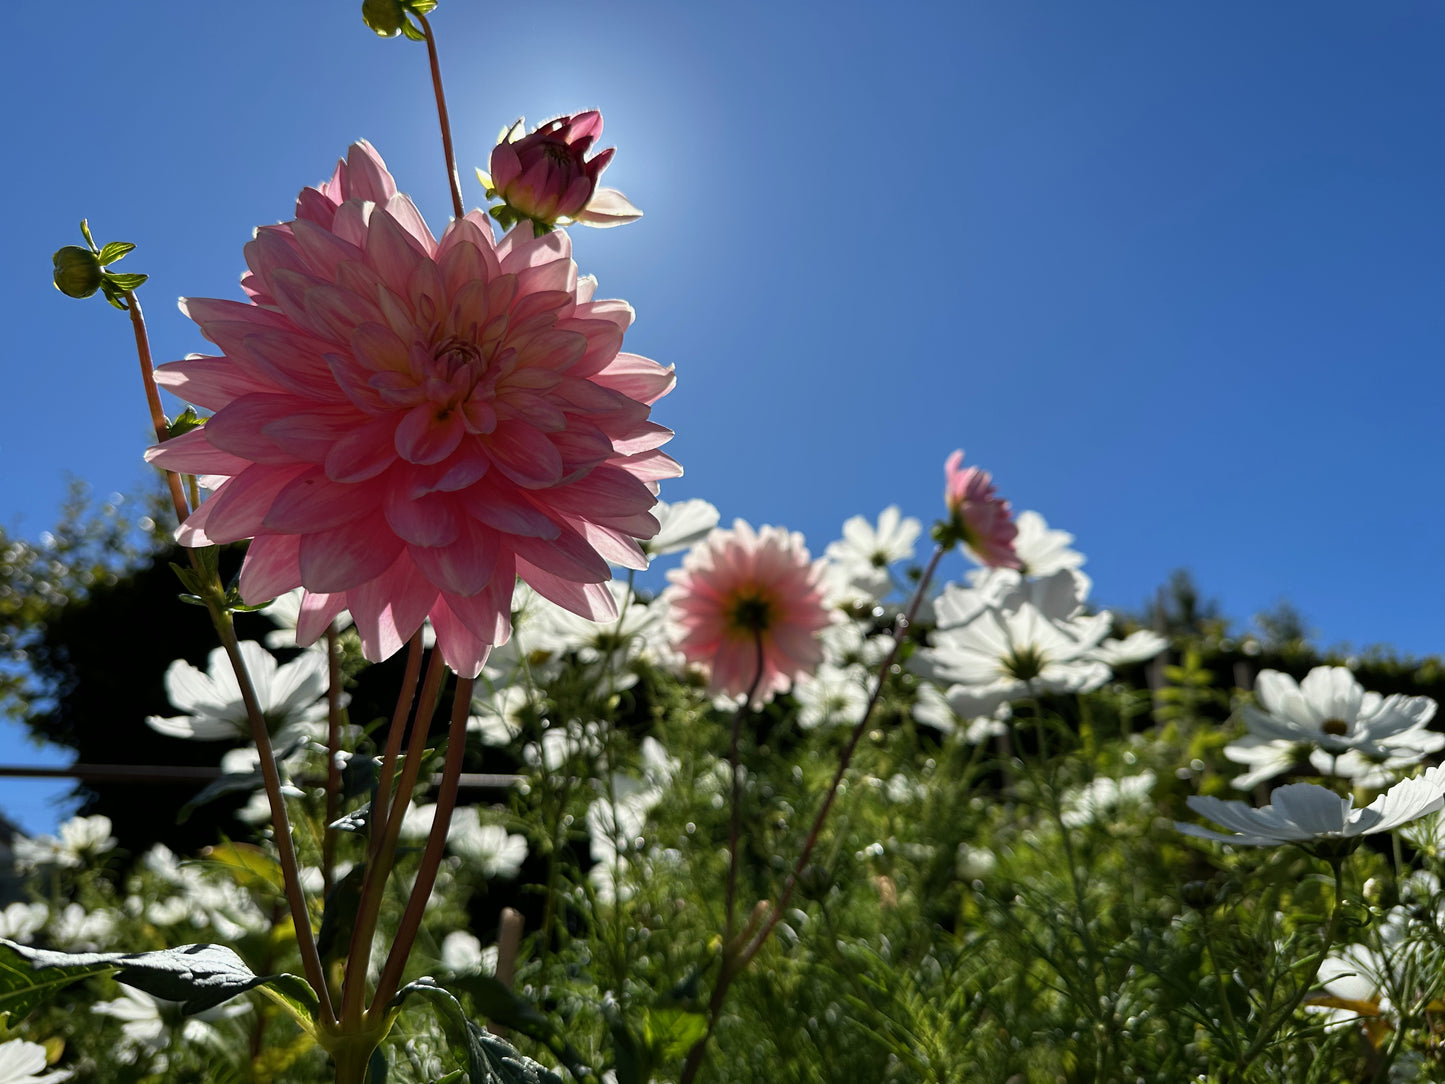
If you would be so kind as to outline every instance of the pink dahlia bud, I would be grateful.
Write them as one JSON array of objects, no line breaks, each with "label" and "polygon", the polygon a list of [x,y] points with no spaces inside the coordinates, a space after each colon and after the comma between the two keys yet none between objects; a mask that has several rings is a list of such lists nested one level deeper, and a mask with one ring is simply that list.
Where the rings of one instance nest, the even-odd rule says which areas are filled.
[{"label": "pink dahlia bud", "polygon": [[1017,531],[1008,502],[997,495],[989,473],[977,467],[961,469],[963,452],[957,449],[945,462],[945,503],[950,516],[950,521],[936,525],[934,535],[938,543],[950,547],[959,542],[965,544],[983,565],[1016,569],[1023,567],[1013,547]]},{"label": "pink dahlia bud", "polygon": [[739,518],[731,530],[717,529],[688,553],[681,568],[667,573],[672,585],[664,592],[671,620],[680,635],[675,645],[687,660],[708,670],[711,690],[732,695],[751,693],[756,706],[787,690],[795,679],[812,673],[823,658],[817,633],[832,622],[825,603],[824,562],[812,562],[801,535],[768,525],[755,530]]},{"label": "pink dahlia bud", "polygon": [[615,148],[606,148],[587,160],[586,154],[601,133],[603,122],[600,112],[593,110],[552,120],[526,135],[520,118],[491,152],[491,177],[481,176],[491,196],[502,198],[504,206],[491,212],[505,227],[520,219],[530,220],[540,235],[565,219],[596,226],[615,226],[642,216],[617,189],[598,189],[598,180],[615,153]]}]

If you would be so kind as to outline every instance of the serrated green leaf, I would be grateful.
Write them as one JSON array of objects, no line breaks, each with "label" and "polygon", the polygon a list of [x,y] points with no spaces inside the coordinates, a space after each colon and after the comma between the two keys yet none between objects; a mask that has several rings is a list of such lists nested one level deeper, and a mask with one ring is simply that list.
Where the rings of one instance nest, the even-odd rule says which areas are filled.
[{"label": "serrated green leaf", "polygon": [[110,242],[102,247],[97,258],[102,267],[118,261],[136,248],[135,244],[123,242]]}]

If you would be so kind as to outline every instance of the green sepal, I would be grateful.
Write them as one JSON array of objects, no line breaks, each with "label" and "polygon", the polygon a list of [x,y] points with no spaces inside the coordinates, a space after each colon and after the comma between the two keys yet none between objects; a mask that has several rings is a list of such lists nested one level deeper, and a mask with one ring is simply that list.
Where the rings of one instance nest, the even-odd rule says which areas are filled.
[{"label": "green sepal", "polygon": [[401,27],[401,34],[408,39],[414,41],[425,41],[425,35],[421,28],[417,26],[409,20],[404,21]]},{"label": "green sepal", "polygon": [[400,0],[362,0],[362,17],[368,27],[380,37],[393,37],[402,32],[403,25],[407,22],[405,8]]},{"label": "green sepal", "polygon": [[84,238],[92,253],[99,255],[99,250],[94,241],[88,225],[88,219],[82,219],[80,225],[80,229]]},{"label": "green sepal", "polygon": [[188,405],[182,413],[174,420],[169,422],[167,429],[167,439],[172,439],[201,426],[209,419],[198,414],[193,406]]},{"label": "green sepal", "polygon": [[100,288],[106,277],[95,254],[86,248],[71,245],[60,248],[53,255],[53,283],[58,290],[69,297],[81,299],[90,297]]},{"label": "green sepal", "polygon": [[136,290],[147,281],[148,276],[144,274],[112,273],[107,272],[105,276],[106,282],[121,293],[130,292]]},{"label": "green sepal", "polygon": [[436,8],[438,0],[406,0],[405,6],[410,11],[420,15],[424,15],[428,14]]},{"label": "green sepal", "polygon": [[98,255],[98,262],[103,266],[107,266],[118,261],[136,248],[135,244],[124,242],[110,242],[103,246]]}]

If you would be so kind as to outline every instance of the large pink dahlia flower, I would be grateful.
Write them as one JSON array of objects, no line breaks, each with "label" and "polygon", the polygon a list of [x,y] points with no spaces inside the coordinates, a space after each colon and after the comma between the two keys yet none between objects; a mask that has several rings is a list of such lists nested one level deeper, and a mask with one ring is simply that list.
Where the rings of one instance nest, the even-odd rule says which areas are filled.
[{"label": "large pink dahlia flower", "polygon": [[636,539],[654,535],[657,480],[681,474],[676,462],[657,450],[672,434],[648,419],[650,405],[674,385],[672,369],[619,350],[634,313],[624,301],[593,301],[594,279],[579,278],[564,231],[534,238],[528,225],[496,241],[480,211],[453,222],[438,242],[371,146],[354,144],[330,181],[300,193],[295,221],[260,228],[245,249],[247,302],[187,298],[181,306],[223,356],[193,357],[160,367],[157,380],[179,396],[216,412],[204,426],[149,450],[148,459],[168,470],[228,477],[184,523],[177,537],[190,546],[252,538],[240,577],[240,595],[252,604],[304,587],[297,641],[311,643],[343,608],[352,613],[368,659],[392,655],[430,617],[445,661],[460,674],[476,676],[491,646],[508,639],[515,577],[574,613],[598,620],[615,619],[608,563],[645,568]]},{"label": "large pink dahlia flower", "polygon": [[812,562],[801,535],[767,525],[756,531],[739,518],[731,530],[717,529],[688,553],[681,568],[668,571],[671,584],[663,594],[680,635],[676,646],[686,659],[709,670],[711,690],[737,696],[754,687],[753,702],[759,704],[788,689],[795,678],[813,673],[823,656],[817,633],[831,623],[823,582],[825,561]]}]

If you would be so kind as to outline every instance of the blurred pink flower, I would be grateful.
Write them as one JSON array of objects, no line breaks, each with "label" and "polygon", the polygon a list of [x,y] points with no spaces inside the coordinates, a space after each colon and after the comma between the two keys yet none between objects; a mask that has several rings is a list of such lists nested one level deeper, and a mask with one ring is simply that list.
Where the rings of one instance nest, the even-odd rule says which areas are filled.
[{"label": "blurred pink flower", "polygon": [[949,539],[966,544],[981,563],[993,567],[1018,569],[1022,566],[1013,546],[1017,531],[1008,501],[998,497],[989,473],[976,467],[960,469],[964,453],[957,449],[945,462],[946,485],[945,501],[951,520],[946,529]]},{"label": "blurred pink flower", "polygon": [[489,189],[503,200],[510,213],[501,212],[496,216],[506,224],[516,218],[529,219],[543,229],[555,225],[559,219],[571,219],[593,226],[613,226],[642,216],[617,189],[598,189],[597,182],[616,151],[607,147],[589,160],[584,157],[603,128],[601,113],[592,110],[569,117],[563,116],[547,122],[526,135],[520,118],[491,152]]},{"label": "blurred pink flower", "polygon": [[657,450],[672,434],[648,419],[649,407],[675,383],[671,369],[619,349],[634,312],[624,301],[592,300],[595,280],[578,277],[565,232],[534,238],[525,226],[496,241],[480,211],[452,222],[438,243],[371,146],[354,144],[330,181],[300,193],[294,222],[260,227],[245,249],[247,302],[187,298],[181,305],[223,356],[191,358],[160,367],[157,380],[180,397],[216,411],[206,425],[151,449],[147,458],[164,469],[229,477],[184,523],[177,537],[191,547],[252,538],[240,578],[241,596],[252,604],[304,586],[296,641],[307,645],[344,608],[352,613],[368,659],[389,657],[430,617],[446,663],[462,675],[476,675],[491,646],[508,639],[515,576],[571,612],[602,621],[616,618],[608,563],[646,567],[636,540],[654,535],[657,480],[681,474],[676,463]]},{"label": "blurred pink flower", "polygon": [[[717,529],[688,553],[681,568],[669,571],[670,586],[663,594],[681,636],[677,646],[686,659],[709,669],[711,690],[734,695],[746,693],[757,681],[752,703],[759,704],[788,689],[794,679],[814,672],[824,654],[816,634],[832,622],[824,601],[824,561],[812,562],[801,535],[766,525],[756,532],[743,520],[736,520],[731,530]],[[758,641],[762,647],[762,671],[758,669]]]}]

